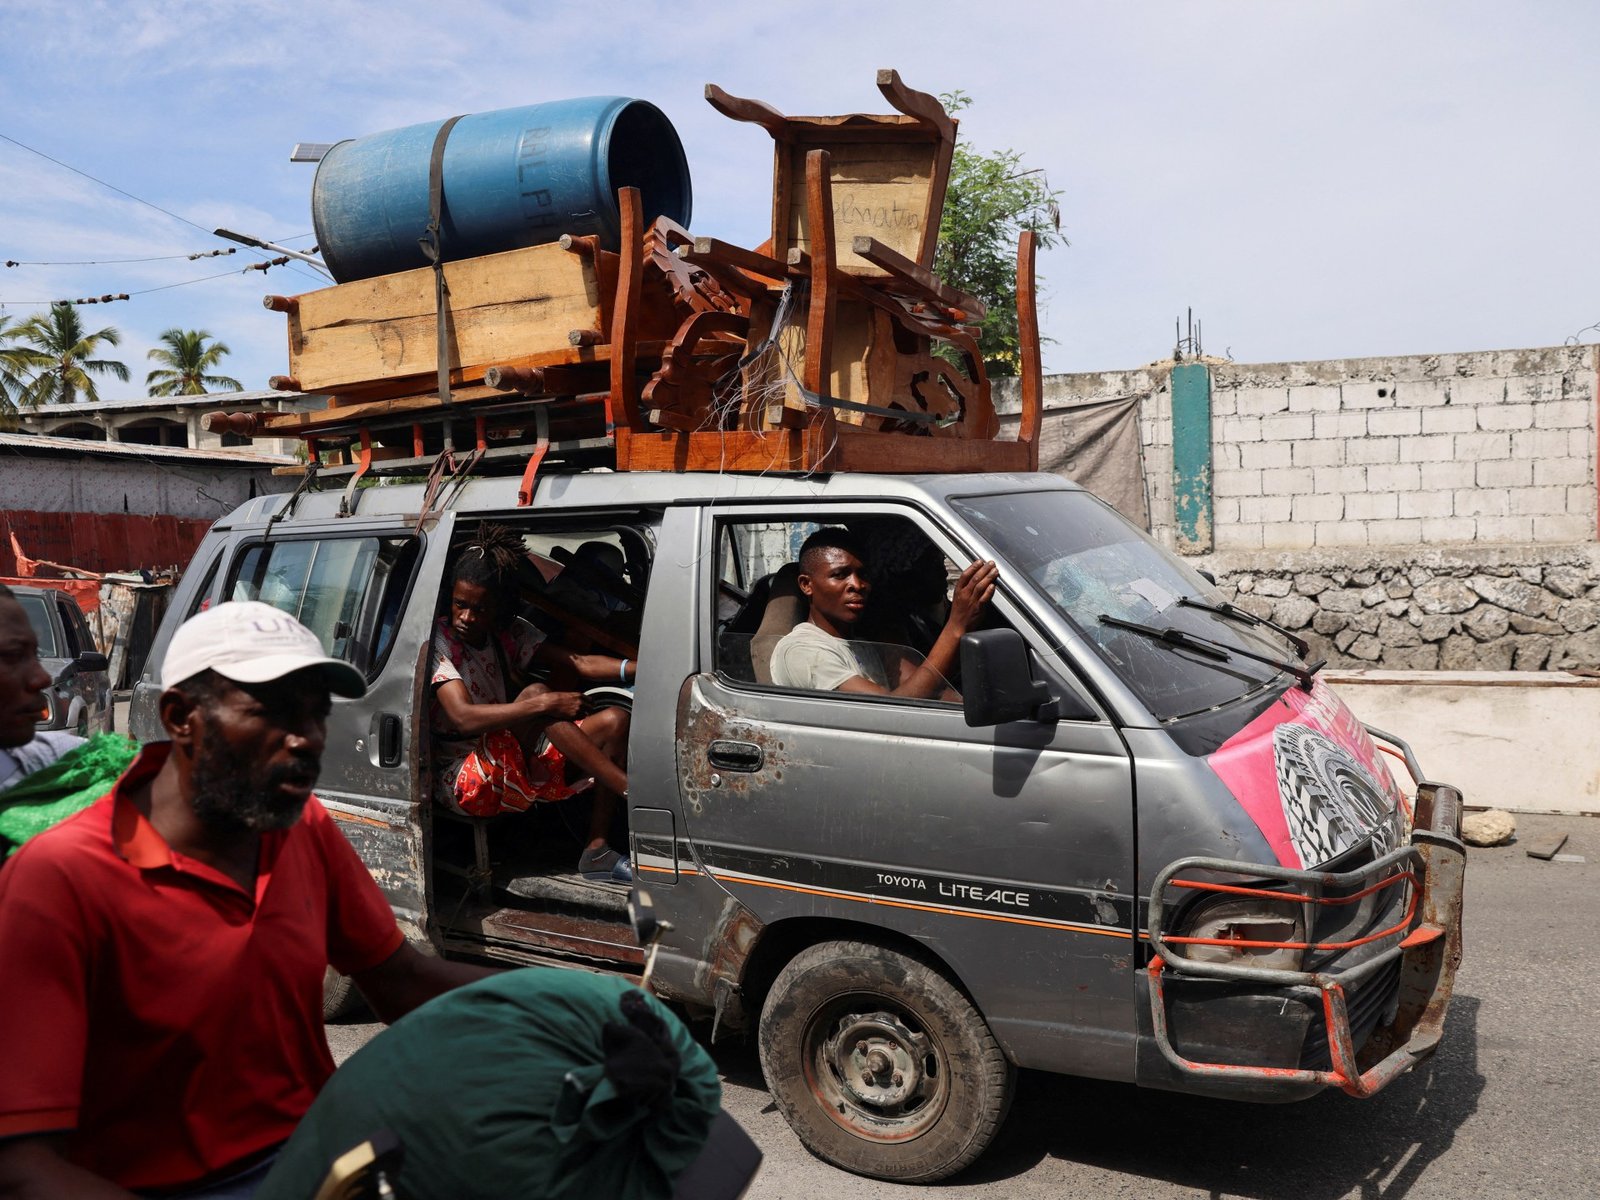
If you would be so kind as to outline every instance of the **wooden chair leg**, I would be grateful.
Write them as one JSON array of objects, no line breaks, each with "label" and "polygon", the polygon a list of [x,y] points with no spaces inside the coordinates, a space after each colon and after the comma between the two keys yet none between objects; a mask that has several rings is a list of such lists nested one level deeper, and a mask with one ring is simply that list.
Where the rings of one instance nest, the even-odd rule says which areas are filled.
[{"label": "wooden chair leg", "polygon": [[1039,469],[1040,437],[1042,418],[1042,375],[1041,348],[1036,305],[1036,238],[1033,230],[1024,230],[1019,239],[1016,289],[1021,377],[1021,412],[1017,440],[1028,447],[1028,469],[1035,472]]}]

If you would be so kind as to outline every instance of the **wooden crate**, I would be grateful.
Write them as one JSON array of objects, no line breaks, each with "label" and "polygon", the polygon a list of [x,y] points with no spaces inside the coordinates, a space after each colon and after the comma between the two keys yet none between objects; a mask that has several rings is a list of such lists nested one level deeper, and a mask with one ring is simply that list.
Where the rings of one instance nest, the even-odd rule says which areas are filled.
[{"label": "wooden crate", "polygon": [[[451,367],[479,380],[487,366],[522,359],[540,350],[565,351],[571,330],[604,330],[611,297],[604,296],[590,257],[550,244],[449,263],[444,269],[449,292]],[[328,393],[437,372],[437,314],[433,270],[424,268],[339,285],[294,297],[288,317],[290,376],[302,392]]]}]

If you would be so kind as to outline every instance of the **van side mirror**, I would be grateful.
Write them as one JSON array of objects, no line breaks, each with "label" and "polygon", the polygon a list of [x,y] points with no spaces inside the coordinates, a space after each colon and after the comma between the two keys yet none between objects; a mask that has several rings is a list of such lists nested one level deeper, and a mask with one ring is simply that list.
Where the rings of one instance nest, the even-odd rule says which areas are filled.
[{"label": "van side mirror", "polygon": [[78,656],[74,663],[75,669],[80,673],[94,673],[107,671],[109,667],[109,661],[106,655],[97,651],[85,651]]},{"label": "van side mirror", "polygon": [[1209,570],[1196,568],[1196,573],[1210,584],[1216,587],[1217,581],[1215,574]]},{"label": "van side mirror", "polygon": [[970,727],[983,727],[1024,720],[1055,721],[1061,716],[1056,698],[1047,684],[1033,679],[1025,641],[1017,631],[1010,629],[993,629],[969,633],[962,638],[960,649],[962,696],[965,721]]}]

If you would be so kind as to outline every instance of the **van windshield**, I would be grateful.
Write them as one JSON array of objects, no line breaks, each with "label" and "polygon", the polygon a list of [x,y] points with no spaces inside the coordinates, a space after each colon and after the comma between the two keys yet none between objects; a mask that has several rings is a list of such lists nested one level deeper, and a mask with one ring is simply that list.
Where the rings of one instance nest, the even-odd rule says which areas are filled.
[{"label": "van windshield", "polygon": [[1050,490],[1025,493],[952,498],[952,505],[1003,557],[1001,579],[1024,580],[1073,625],[1161,721],[1204,711],[1294,679],[1293,671],[1306,672],[1287,637],[1252,623],[1246,614],[1204,610],[1186,602],[1218,603],[1217,589],[1101,501],[1086,492]]}]

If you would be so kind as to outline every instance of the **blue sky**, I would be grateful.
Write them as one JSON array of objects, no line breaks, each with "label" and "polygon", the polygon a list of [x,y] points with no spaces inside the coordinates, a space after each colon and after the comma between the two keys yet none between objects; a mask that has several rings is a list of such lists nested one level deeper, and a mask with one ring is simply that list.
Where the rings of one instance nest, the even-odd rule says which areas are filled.
[{"label": "blue sky", "polygon": [[204,328],[233,347],[222,369],[253,388],[287,368],[284,319],[260,307],[263,293],[311,291],[323,282],[300,267],[240,274],[257,256],[112,264],[106,260],[192,254],[229,245],[206,232],[220,225],[308,248],[312,167],[287,162],[294,142],[340,140],[421,121],[572,96],[620,93],[654,101],[679,129],[694,179],[694,232],[753,246],[767,235],[771,153],[765,133],[720,117],[701,98],[707,81],[796,114],[886,110],[873,84],[875,69],[893,65],[913,88],[971,94],[961,133],[978,150],[1015,148],[1059,190],[1069,246],[1042,257],[1047,370],[1075,371],[1129,368],[1170,354],[1175,319],[1191,306],[1204,325],[1206,351],[1252,362],[1527,347],[1598,340],[1600,243],[1595,237],[1600,101],[1591,52],[1600,42],[1600,4],[1375,2],[907,3],[504,3],[485,0],[291,3],[286,0],[82,0],[43,16],[36,3],[0,0],[0,133],[167,210],[168,216],[0,140],[0,261],[103,264],[0,268],[0,314],[25,317],[47,300],[128,291],[134,300],[83,309],[88,327],[116,326],[133,381],[104,387],[106,397],[142,395],[147,351],[168,327]]}]

